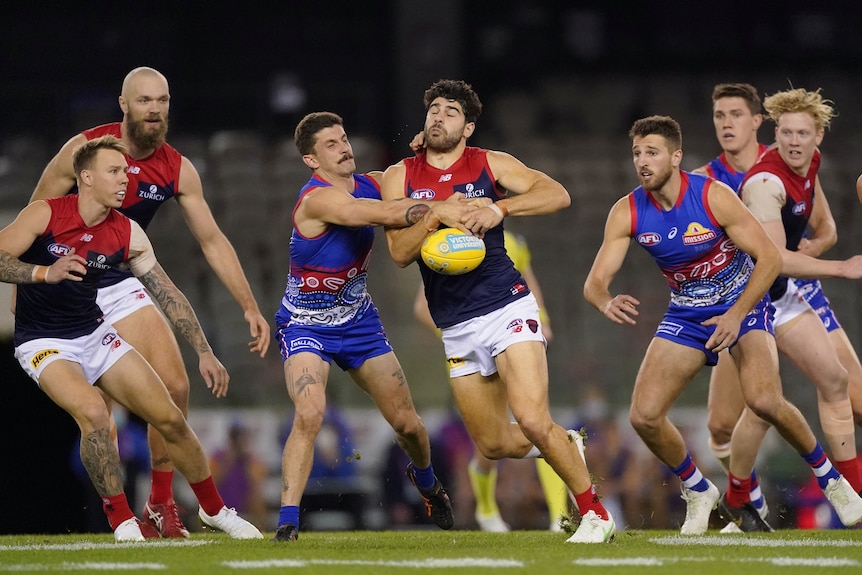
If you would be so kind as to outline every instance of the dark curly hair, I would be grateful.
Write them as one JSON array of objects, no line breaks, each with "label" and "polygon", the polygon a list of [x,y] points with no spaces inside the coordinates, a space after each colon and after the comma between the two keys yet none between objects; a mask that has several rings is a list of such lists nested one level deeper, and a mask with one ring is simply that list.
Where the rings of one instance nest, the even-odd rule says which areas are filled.
[{"label": "dark curly hair", "polygon": [[464,112],[465,118],[468,123],[472,122],[476,122],[482,111],[482,105],[477,94],[473,90],[471,85],[461,80],[442,79],[433,83],[424,93],[423,101],[426,111],[433,100],[440,97],[460,103]]},{"label": "dark curly hair", "polygon": [[330,112],[314,112],[308,114],[300,121],[295,130],[294,139],[296,145],[301,155],[305,155],[312,154],[317,137],[317,133],[322,130],[336,125],[343,126],[344,124],[343,119],[337,114]]}]

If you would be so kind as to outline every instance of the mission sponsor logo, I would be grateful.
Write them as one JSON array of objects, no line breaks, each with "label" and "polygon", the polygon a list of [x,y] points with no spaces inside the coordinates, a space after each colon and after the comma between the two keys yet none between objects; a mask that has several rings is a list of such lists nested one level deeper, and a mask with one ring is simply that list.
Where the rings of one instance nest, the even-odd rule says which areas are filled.
[{"label": "mission sponsor logo", "polygon": [[636,239],[638,243],[644,246],[653,246],[659,244],[662,240],[661,236],[655,232],[646,232],[638,235]]},{"label": "mission sponsor logo", "polygon": [[51,356],[60,354],[59,350],[53,349],[47,349],[39,352],[31,358],[30,363],[34,370],[37,370],[40,364],[47,358]]},{"label": "mission sponsor logo", "polygon": [[691,222],[687,228],[683,235],[683,243],[686,245],[694,245],[707,242],[715,238],[717,233],[712,229],[708,228],[697,222]]}]

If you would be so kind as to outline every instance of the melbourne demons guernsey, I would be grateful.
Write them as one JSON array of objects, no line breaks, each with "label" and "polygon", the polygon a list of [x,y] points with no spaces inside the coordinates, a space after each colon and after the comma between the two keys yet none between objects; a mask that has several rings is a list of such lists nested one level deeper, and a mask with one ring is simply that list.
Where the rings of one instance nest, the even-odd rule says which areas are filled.
[{"label": "melbourne demons guernsey", "polygon": [[[368,267],[374,239],[374,228],[370,226],[350,227],[331,225],[321,234],[314,237],[305,237],[294,228],[290,242],[290,269],[287,284],[280,308],[276,316],[278,325],[339,325],[361,316],[371,303],[366,284]],[[355,188],[353,197],[380,200],[379,186],[376,181],[365,175],[354,175]],[[313,176],[300,191],[294,214],[305,194],[318,187],[327,187],[332,185],[318,176]]]},{"label": "melbourne demons guernsey", "polygon": [[739,297],[751,276],[754,264],[749,255],[736,247],[714,217],[707,203],[707,191],[711,178],[682,171],[680,194],[674,207],[665,212],[647,191],[640,186],[628,195],[631,212],[631,235],[653,257],[663,273],[671,292],[670,308],[679,311],[689,308],[696,308],[695,312],[699,317],[708,309],[707,315],[718,315],[728,309]]},{"label": "melbourne demons guernsey", "polygon": [[[145,230],[161,205],[174,197],[178,188],[182,156],[178,151],[165,142],[149,156],[142,159],[135,159],[125,155],[129,167],[127,173],[129,180],[126,196],[119,211],[135,221]],[[112,135],[121,139],[121,122],[98,126],[82,132],[88,140],[107,135]],[[112,285],[132,276],[131,272],[126,272],[119,270],[111,270],[102,280],[101,286]]]},{"label": "melbourne demons guernsey", "polygon": [[[719,156],[709,162],[706,166],[706,170],[709,176],[728,185],[733,191],[738,192],[741,184],[745,176],[745,172],[739,172],[728,163],[726,157],[726,152],[722,152]],[[759,144],[758,158],[762,156],[767,150],[768,146],[764,144]]]},{"label": "melbourne demons guernsey", "polygon": [[[430,311],[436,325],[440,328],[445,328],[501,308],[529,293],[526,283],[507,254],[504,244],[504,232],[502,223],[496,227],[487,231],[484,237],[486,257],[474,271],[453,277],[432,272],[419,258],[418,262]],[[496,202],[503,198],[496,186],[495,180],[487,162],[487,150],[467,146],[461,157],[450,168],[442,170],[429,165],[425,154],[402,160],[406,167],[405,196],[421,200],[445,200],[459,191],[469,198],[489,198]]]},{"label": "melbourne demons guernsey", "polygon": [[86,227],[78,211],[78,195],[69,195],[46,200],[51,208],[51,217],[46,229],[26,252],[20,256],[21,260],[33,264],[49,266],[72,249],[87,260],[87,272],[81,282],[65,280],[57,284],[36,283],[19,285],[17,291],[14,342],[16,346],[33,339],[42,338],[71,339],[92,333],[102,321],[102,312],[96,303],[97,288],[107,270],[122,263],[128,258],[131,235],[131,221],[115,210],[111,210],[106,220],[92,227]]},{"label": "melbourne demons guernsey", "polygon": [[[821,159],[820,150],[815,150],[810,166],[805,176],[801,176],[792,170],[781,157],[776,147],[765,153],[749,171],[742,183],[740,189],[753,180],[768,180],[778,185],[785,196],[785,202],[781,209],[781,216],[786,238],[786,250],[797,251],[799,243],[804,233],[812,212],[815,193],[815,182]],[[787,288],[787,276],[779,276],[770,289],[770,296],[774,301],[783,296]]]}]

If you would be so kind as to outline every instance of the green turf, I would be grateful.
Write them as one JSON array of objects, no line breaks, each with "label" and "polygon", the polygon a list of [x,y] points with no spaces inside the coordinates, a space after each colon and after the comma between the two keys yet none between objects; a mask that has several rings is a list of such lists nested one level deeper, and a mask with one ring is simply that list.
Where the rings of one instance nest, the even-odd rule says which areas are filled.
[{"label": "green turf", "polygon": [[298,542],[286,544],[263,541],[234,541],[221,534],[195,534],[187,543],[164,540],[133,544],[115,544],[110,535],[0,536],[0,572],[52,573],[63,572],[94,573],[129,573],[238,574],[259,575],[277,573],[354,575],[408,573],[419,575],[442,573],[454,575],[491,573],[556,575],[561,573],[594,574],[663,574],[709,575],[713,574],[850,575],[862,574],[862,530],[830,531],[782,531],[766,535],[722,535],[712,531],[708,536],[682,538],[672,531],[628,531],[618,534],[614,543],[602,545],[565,544],[566,535],[540,531],[519,531],[506,534],[432,530],[395,532],[303,532]]}]

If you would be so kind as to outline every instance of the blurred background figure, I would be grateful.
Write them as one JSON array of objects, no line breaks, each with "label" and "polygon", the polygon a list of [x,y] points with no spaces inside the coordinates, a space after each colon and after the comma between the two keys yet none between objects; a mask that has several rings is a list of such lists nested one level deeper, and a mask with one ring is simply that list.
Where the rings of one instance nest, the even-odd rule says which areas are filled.
[{"label": "blurred background figure", "polygon": [[240,419],[234,419],[229,428],[227,445],[213,453],[210,464],[214,480],[227,506],[235,508],[237,512],[257,525],[265,525],[267,508],[263,493],[263,483],[267,475],[267,467],[258,457],[252,448],[254,436],[251,429]]}]

